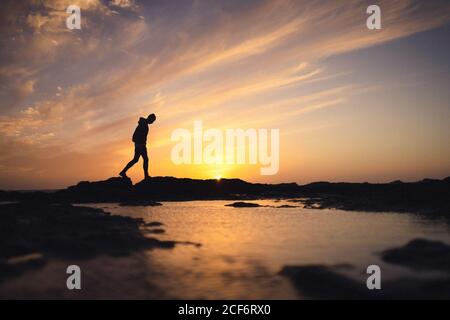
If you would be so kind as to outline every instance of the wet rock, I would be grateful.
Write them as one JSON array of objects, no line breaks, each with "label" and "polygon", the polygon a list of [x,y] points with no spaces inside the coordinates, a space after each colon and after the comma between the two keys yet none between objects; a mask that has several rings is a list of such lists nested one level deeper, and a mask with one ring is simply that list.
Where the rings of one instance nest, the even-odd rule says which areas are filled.
[{"label": "wet rock", "polygon": [[162,206],[162,204],[158,202],[149,200],[138,200],[134,201],[130,200],[132,201],[126,201],[119,204],[121,206]]},{"label": "wet rock", "polygon": [[[24,266],[16,269],[25,270],[29,266],[45,263],[45,259],[52,257],[63,259],[88,258],[103,254],[110,255],[127,255],[136,250],[158,248],[174,248],[175,242],[171,241],[162,241],[145,236],[141,229],[142,221],[128,217],[108,215],[101,209],[68,205],[35,203],[0,205],[0,269],[11,275],[11,265]],[[37,253],[43,257],[39,259],[26,259],[19,257]]]},{"label": "wet rock", "polygon": [[372,297],[365,285],[336,272],[340,268],[335,266],[313,265],[308,265],[306,266],[285,266],[280,272],[280,274],[289,278],[297,289],[308,298],[319,299],[368,299]]},{"label": "wet rock", "polygon": [[450,273],[450,246],[442,242],[423,239],[414,239],[402,247],[386,250],[381,253],[382,259],[387,262],[404,266],[414,269],[423,270],[436,270]]},{"label": "wet rock", "polygon": [[0,281],[8,278],[13,276],[17,276],[29,270],[30,270],[42,267],[46,264],[46,261],[42,255],[38,253],[30,253],[32,254],[21,255],[12,257],[8,259],[4,258],[0,259]]},{"label": "wet rock", "polygon": [[165,230],[163,229],[150,229],[146,231],[147,233],[152,234],[160,234],[165,233]]},{"label": "wet rock", "polygon": [[283,205],[277,206],[274,208],[297,208],[300,206],[286,205],[287,204]]},{"label": "wet rock", "polygon": [[242,202],[235,202],[233,203],[224,205],[227,206],[238,208],[243,208],[262,207],[262,206],[256,203]]},{"label": "wet rock", "polygon": [[152,222],[145,223],[144,226],[149,227],[154,227],[163,226],[164,224],[160,222],[156,221],[152,221]]},{"label": "wet rock", "polygon": [[303,296],[308,299],[354,299],[358,300],[389,299],[450,299],[450,277],[422,278],[416,278],[410,277],[387,281],[383,281],[380,290],[369,290],[366,285],[365,279],[355,280],[341,273],[345,268],[341,266],[311,265],[305,266],[286,266],[280,272],[280,274],[289,278],[294,286],[299,292]]}]

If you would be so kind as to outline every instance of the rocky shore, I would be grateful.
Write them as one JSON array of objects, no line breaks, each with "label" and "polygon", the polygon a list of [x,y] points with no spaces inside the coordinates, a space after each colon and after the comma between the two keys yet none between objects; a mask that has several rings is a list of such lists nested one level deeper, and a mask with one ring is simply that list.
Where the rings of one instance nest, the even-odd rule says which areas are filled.
[{"label": "rocky shore", "polygon": [[401,247],[388,249],[381,253],[382,261],[416,270],[427,271],[439,271],[441,275],[432,277],[404,277],[393,280],[384,281],[380,290],[367,290],[365,279],[360,281],[349,277],[343,272],[347,269],[354,269],[355,266],[346,264],[338,265],[318,265],[286,266],[280,271],[280,275],[287,277],[298,291],[309,299],[354,299],[361,300],[384,299],[450,299],[450,246],[441,242],[422,239],[415,239]]},{"label": "rocky shore", "polygon": [[151,249],[156,248],[169,249],[175,247],[175,241],[162,241],[146,235],[165,232],[158,221],[146,225],[142,220],[121,216],[113,216],[100,209],[62,204],[36,203],[14,203],[0,205],[0,281],[19,275],[28,270],[42,267],[52,258],[67,260],[92,258],[100,255],[123,256],[142,249]]},{"label": "rocky shore", "polygon": [[439,180],[426,179],[418,182],[406,183],[399,181],[381,184],[359,183],[338,183],[320,182],[303,185],[293,183],[271,184],[250,183],[239,179],[204,180],[168,177],[153,177],[133,185],[130,179],[114,177],[103,181],[90,182],[84,181],[64,189],[53,192],[40,192],[0,191],[0,201],[8,201],[64,203],[87,203],[118,202],[125,206],[140,205],[158,205],[158,201],[220,200],[239,200],[272,199],[282,198],[299,203],[308,208],[314,208],[318,209],[329,208],[348,210],[382,212],[407,212],[425,214],[429,216],[441,216],[450,217],[450,178]]}]

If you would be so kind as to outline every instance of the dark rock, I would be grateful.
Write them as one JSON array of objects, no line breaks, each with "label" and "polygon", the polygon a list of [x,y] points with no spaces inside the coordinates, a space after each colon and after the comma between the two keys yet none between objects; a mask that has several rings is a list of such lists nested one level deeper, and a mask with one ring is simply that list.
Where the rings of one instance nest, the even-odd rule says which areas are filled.
[{"label": "dark rock", "polygon": [[430,278],[421,279],[417,278],[402,278],[394,280],[383,281],[380,290],[368,290],[365,280],[358,281],[350,278],[340,273],[345,267],[339,265],[335,266],[313,265],[307,266],[286,266],[280,272],[280,274],[289,278],[296,289],[307,299],[350,299],[361,300],[384,299],[450,299],[450,277]]},{"label": "dark rock", "polygon": [[293,284],[301,293],[310,298],[317,299],[369,299],[373,296],[366,287],[366,283],[360,283],[336,272],[339,267],[316,265],[309,265],[307,266],[285,266],[280,272],[280,274],[289,278]]},{"label": "dark rock", "polygon": [[286,204],[284,205],[276,206],[276,208],[297,208],[300,206],[286,205]]},{"label": "dark rock", "polygon": [[158,202],[150,200],[138,200],[134,201],[126,201],[119,204],[121,206],[162,206],[162,204]]},{"label": "dark rock", "polygon": [[44,258],[55,257],[61,259],[90,258],[101,254],[114,255],[126,255],[136,250],[158,248],[174,248],[175,242],[171,241],[162,241],[144,236],[141,227],[143,223],[139,220],[128,217],[112,215],[106,215],[102,209],[65,205],[52,205],[40,203],[1,204],[0,227],[0,269],[7,275],[17,274],[11,270],[24,270],[30,266],[44,263],[40,261],[26,261],[21,265],[25,267],[11,268],[13,261],[21,261],[20,257],[32,254],[41,254]]},{"label": "dark rock", "polygon": [[163,226],[164,224],[160,222],[156,221],[152,221],[152,222],[145,223],[144,226],[149,227],[154,227]]},{"label": "dark rock", "polygon": [[165,230],[163,229],[150,229],[146,231],[148,232],[146,233],[153,234],[160,234],[165,233]]},{"label": "dark rock", "polygon": [[290,184],[255,184],[244,181],[240,179],[223,179],[219,180],[213,179],[209,179],[203,180],[197,179],[166,177],[153,177],[135,184],[134,193],[137,198],[146,198],[150,197],[157,200],[197,200],[220,199],[228,199],[252,197],[256,195],[275,196],[282,194],[292,194],[297,191],[298,185],[294,183]]},{"label": "dark rock", "polygon": [[128,178],[114,177],[103,181],[89,182],[83,181],[74,186],[69,187],[64,190],[57,191],[54,195],[55,200],[62,202],[82,202],[86,203],[93,202],[91,203],[106,202],[118,202],[130,198],[133,187],[131,180]]},{"label": "dark rock", "polygon": [[433,241],[422,239],[414,239],[402,247],[386,250],[382,252],[382,258],[387,262],[404,266],[415,269],[424,270],[437,270],[450,273],[450,245],[437,241]]},{"label": "dark rock", "polygon": [[9,259],[1,258],[0,261],[0,283],[4,279],[15,276],[18,276],[27,271],[35,269],[42,267],[46,264],[46,260],[44,258],[41,254],[33,253],[35,254],[20,255],[22,256],[14,257]]},{"label": "dark rock", "polygon": [[133,186],[131,180],[116,177],[104,181],[90,182],[81,182],[75,186],[54,192],[28,192],[6,191],[0,192],[0,201],[27,201],[53,203],[121,202],[125,205],[139,205],[155,201],[186,200],[243,200],[267,198],[277,199],[304,198],[300,201],[307,208],[321,209],[326,208],[333,208],[347,210],[384,212],[382,211],[419,213],[431,218],[438,217],[450,217],[450,177],[441,180],[427,179],[412,183],[406,183],[399,181],[381,184],[361,183],[340,183],[318,182],[300,186],[294,183],[270,184],[251,183],[238,179],[209,179],[205,180],[168,177],[153,177],[142,181]]},{"label": "dark rock", "polygon": [[235,202],[233,203],[224,205],[227,206],[239,208],[259,207],[261,207],[262,206],[256,203],[240,202]]},{"label": "dark rock", "polygon": [[407,183],[399,181],[383,184],[357,183],[333,183],[323,182],[313,183],[299,187],[300,191],[304,196],[308,195],[318,198],[312,203],[308,203],[307,207],[316,208],[335,208],[344,210],[381,212],[385,211],[396,212],[407,212],[423,214],[433,218],[442,216],[450,218],[450,179],[446,178],[442,180],[426,179],[417,182]]}]

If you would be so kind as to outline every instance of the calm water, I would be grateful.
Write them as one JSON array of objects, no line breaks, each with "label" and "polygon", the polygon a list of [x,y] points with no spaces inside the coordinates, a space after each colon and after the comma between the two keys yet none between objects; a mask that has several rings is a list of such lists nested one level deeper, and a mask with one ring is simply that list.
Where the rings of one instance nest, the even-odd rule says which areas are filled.
[{"label": "calm water", "polygon": [[[235,208],[223,206],[231,201],[193,201],[189,202],[166,202],[160,207],[121,207],[114,204],[103,204],[95,205],[112,213],[142,218],[146,221],[161,221],[166,233],[150,236],[162,239],[201,243],[200,247],[188,244],[178,245],[172,250],[153,250],[145,253],[146,264],[143,281],[150,283],[163,292],[165,297],[193,299],[272,298],[302,298],[286,278],[277,275],[284,265],[329,264],[349,263],[356,267],[345,272],[352,277],[364,280],[366,267],[371,264],[381,265],[383,280],[407,275],[420,277],[435,276],[427,273],[415,273],[408,269],[384,263],[378,258],[378,252],[391,247],[401,246],[415,238],[435,239],[450,243],[449,226],[439,221],[429,221],[414,215],[390,213],[369,213],[334,210],[319,210],[299,208]],[[288,203],[258,200],[258,204],[279,206]]]}]

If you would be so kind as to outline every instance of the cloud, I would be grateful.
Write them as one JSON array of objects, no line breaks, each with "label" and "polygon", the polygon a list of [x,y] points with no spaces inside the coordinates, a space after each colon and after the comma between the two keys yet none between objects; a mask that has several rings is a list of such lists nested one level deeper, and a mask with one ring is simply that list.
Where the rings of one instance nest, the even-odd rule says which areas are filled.
[{"label": "cloud", "polygon": [[17,99],[17,100],[21,101],[28,96],[34,92],[35,82],[37,82],[33,79],[29,79],[22,83],[17,83],[15,87],[15,95]]},{"label": "cloud", "polygon": [[111,0],[109,5],[121,7],[122,8],[135,8],[136,6],[134,2],[135,1],[129,0]]}]

